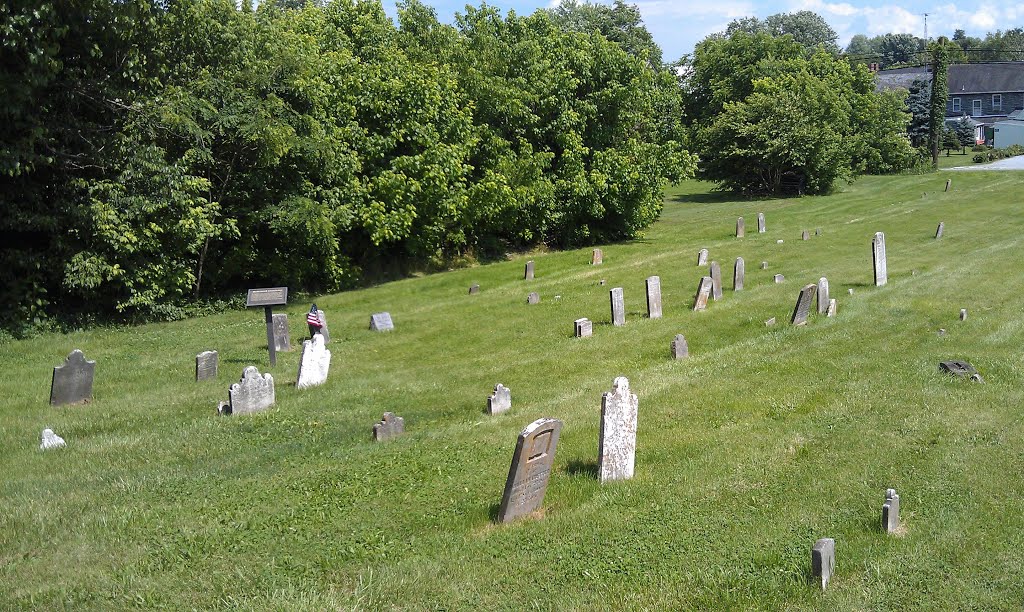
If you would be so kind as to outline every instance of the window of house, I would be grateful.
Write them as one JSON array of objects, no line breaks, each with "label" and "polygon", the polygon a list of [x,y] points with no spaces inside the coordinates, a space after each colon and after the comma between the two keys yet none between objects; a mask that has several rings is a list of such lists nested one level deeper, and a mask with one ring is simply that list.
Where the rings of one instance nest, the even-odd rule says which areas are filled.
[{"label": "window of house", "polygon": [[952,112],[956,113],[961,112],[961,99],[955,96],[952,100]]},{"label": "window of house", "polygon": [[992,106],[993,110],[1001,110],[1002,103],[1001,94],[992,94]]},{"label": "window of house", "polygon": [[978,99],[974,99],[972,102],[972,115],[976,116],[981,115],[982,111],[982,100]]}]

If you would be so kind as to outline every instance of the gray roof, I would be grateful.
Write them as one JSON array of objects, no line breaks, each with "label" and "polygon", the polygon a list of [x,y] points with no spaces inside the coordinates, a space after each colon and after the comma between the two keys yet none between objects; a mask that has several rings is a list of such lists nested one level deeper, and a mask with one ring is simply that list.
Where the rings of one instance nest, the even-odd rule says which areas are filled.
[{"label": "gray roof", "polygon": [[[950,95],[1013,92],[1024,92],[1024,62],[1003,62],[995,63],[955,64],[948,67],[948,86]],[[878,90],[889,90],[899,88],[908,89],[915,79],[930,79],[930,68],[925,66],[878,71],[876,75],[876,86]]]},{"label": "gray roof", "polygon": [[891,90],[900,88],[904,89],[908,89],[915,80],[930,80],[930,68],[923,66],[917,67],[883,70],[876,73],[876,89],[880,91]]}]

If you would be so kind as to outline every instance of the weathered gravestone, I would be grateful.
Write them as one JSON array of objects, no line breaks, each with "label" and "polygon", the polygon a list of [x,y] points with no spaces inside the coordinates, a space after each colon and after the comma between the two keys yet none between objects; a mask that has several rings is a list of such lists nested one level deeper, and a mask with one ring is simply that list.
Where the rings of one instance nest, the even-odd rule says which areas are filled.
[{"label": "weathered gravestone", "polygon": [[55,406],[88,402],[92,400],[95,369],[95,361],[87,361],[81,350],[75,349],[67,357],[64,364],[53,368],[53,373],[51,385],[50,404]]},{"label": "weathered gravestone", "polygon": [[292,350],[290,342],[290,334],[287,314],[280,313],[272,315],[272,322],[274,334],[275,351],[282,352],[287,352]]},{"label": "weathered gravestone", "polygon": [[683,334],[677,334],[671,343],[670,348],[673,359],[677,360],[687,358],[688,356],[688,346]]},{"label": "weathered gravestone", "polygon": [[662,317],[662,304],[660,280],[660,276],[652,276],[646,279],[646,290],[648,317],[653,319]]},{"label": "weathered gravestone", "polygon": [[218,351],[205,351],[196,355],[195,380],[198,381],[216,378],[218,374]]},{"label": "weathered gravestone", "polygon": [[634,471],[638,410],[638,397],[630,393],[629,382],[626,377],[616,377],[613,382],[612,392],[605,392],[602,397],[602,414],[599,445],[599,478],[601,483],[632,478]]},{"label": "weathered gravestone", "polygon": [[551,472],[563,421],[547,418],[540,418],[529,425],[519,434],[498,513],[498,522],[505,523],[532,514],[541,508]]},{"label": "weathered gravestone", "polygon": [[785,279],[784,275],[780,274],[776,274],[773,278],[775,283],[777,284],[782,283]]},{"label": "weathered gravestone", "polygon": [[247,366],[244,370],[240,381],[231,385],[229,390],[230,414],[248,414],[258,412],[267,409],[275,403],[275,389],[273,377],[268,373],[261,375],[257,367]]},{"label": "weathered gravestone", "polygon": [[743,217],[738,217],[736,224],[736,237],[741,238],[745,236],[745,222]]},{"label": "weathered gravestone", "polygon": [[940,371],[948,373],[958,378],[967,378],[976,382],[984,382],[982,378],[975,368],[966,361],[958,360],[940,361],[939,366]]},{"label": "weathered gravestone", "polygon": [[887,282],[887,263],[884,236],[883,232],[877,232],[872,241],[872,249],[874,272],[874,281],[876,286],[884,286]]},{"label": "weathered gravestone", "polygon": [[834,297],[829,300],[828,306],[826,312],[826,317],[832,317],[836,316],[837,312],[837,301]]},{"label": "weathered gravestone", "polygon": [[303,389],[324,384],[328,376],[331,358],[331,353],[325,346],[324,339],[321,334],[315,334],[311,340],[304,341],[297,377],[296,388]]},{"label": "weathered gravestone", "polygon": [[526,262],[525,266],[524,275],[524,280],[533,280],[535,276],[534,267],[534,261],[530,261]]},{"label": "weathered gravestone", "polygon": [[821,277],[818,284],[817,295],[817,310],[819,314],[826,314],[828,310],[830,297],[828,281],[826,277]]},{"label": "weathered gravestone", "polygon": [[480,285],[478,284],[474,284],[470,286],[469,290],[469,294],[471,295],[478,294],[480,290]]},{"label": "weathered gravestone", "polygon": [[791,324],[796,325],[806,325],[807,318],[817,290],[817,285],[813,284],[808,284],[801,289],[791,320]]},{"label": "weathered gravestone", "polygon": [[812,549],[811,554],[812,574],[816,577],[820,578],[822,591],[826,589],[831,577],[834,572],[835,560],[835,541],[831,538],[822,538],[817,540]]},{"label": "weathered gravestone", "polygon": [[808,230],[803,230],[802,233],[802,240],[806,241],[809,240],[810,235]]},{"label": "weathered gravestone", "polygon": [[502,413],[511,409],[511,394],[510,390],[500,383],[494,387],[494,392],[487,400],[487,407],[488,413],[492,415]]},{"label": "weathered gravestone", "polygon": [[889,534],[896,533],[899,528],[900,522],[899,516],[900,504],[899,496],[894,489],[887,489],[885,501],[882,508],[882,527],[885,532]]},{"label": "weathered gravestone", "polygon": [[391,316],[389,312],[382,312],[371,315],[370,329],[379,332],[394,330],[394,325]]},{"label": "weathered gravestone", "polygon": [[766,327],[770,326],[774,326],[776,323],[776,317],[772,317],[765,321],[765,325]]},{"label": "weathered gravestone", "polygon": [[716,301],[722,298],[723,294],[722,289],[721,272],[721,268],[717,261],[712,261],[709,267],[709,275],[712,280],[712,298]]},{"label": "weathered gravestone", "polygon": [[[330,343],[331,339],[330,337],[328,324],[325,313],[322,309],[317,311],[319,321],[321,325],[319,330],[315,332],[323,336],[324,342],[326,344]],[[311,333],[311,337],[316,334]]]},{"label": "weathered gravestone", "polygon": [[713,281],[710,277],[706,276],[701,278],[695,298],[693,310],[696,311],[701,311],[706,310],[708,301],[713,289]]},{"label": "weathered gravestone", "polygon": [[943,191],[947,192],[950,190],[951,186],[951,179],[947,179],[945,186],[945,190]]},{"label": "weathered gravestone", "polygon": [[614,326],[621,326],[625,325],[625,316],[623,290],[620,286],[620,288],[614,288],[609,292],[610,296],[610,302],[612,322]]},{"label": "weathered gravestone", "polygon": [[540,303],[540,298],[538,292],[532,292],[528,294],[527,300],[527,304],[534,305]]},{"label": "weathered gravestone", "polygon": [[734,280],[733,284],[734,291],[742,290],[744,286],[745,276],[745,263],[742,257],[736,259],[734,266]]},{"label": "weathered gravestone", "polygon": [[762,261],[761,264],[761,269],[763,270],[767,270],[768,268],[768,262],[766,261]]},{"label": "weathered gravestone", "polygon": [[944,222],[940,222],[937,227],[935,235],[935,239],[939,239],[943,236],[944,228]]},{"label": "weathered gravestone", "polygon": [[395,438],[404,433],[404,418],[399,417],[392,412],[385,412],[381,420],[373,426],[373,434],[375,441],[379,442],[389,440]]},{"label": "weathered gravestone", "polygon": [[967,318],[967,309],[960,309],[960,321],[965,321]]},{"label": "weathered gravestone", "polygon": [[707,265],[708,251],[706,248],[702,248],[698,254],[698,258],[697,265],[700,266]]},{"label": "weathered gravestone", "polygon": [[816,228],[815,232],[815,236],[819,236],[823,233],[822,232],[821,228]]},{"label": "weathered gravestone", "polygon": [[579,338],[586,337],[591,337],[593,334],[593,326],[591,321],[585,317],[574,321],[574,336]]},{"label": "weathered gravestone", "polygon": [[601,249],[595,248],[592,253],[592,258],[591,265],[598,265],[603,264],[603,253]]},{"label": "weathered gravestone", "polygon": [[40,450],[47,450],[66,447],[66,443],[64,439],[57,435],[52,429],[47,428],[42,431],[41,438]]},{"label": "weathered gravestone", "polygon": [[758,213],[757,221],[758,227],[758,233],[765,233],[766,231],[765,217],[764,213]]}]

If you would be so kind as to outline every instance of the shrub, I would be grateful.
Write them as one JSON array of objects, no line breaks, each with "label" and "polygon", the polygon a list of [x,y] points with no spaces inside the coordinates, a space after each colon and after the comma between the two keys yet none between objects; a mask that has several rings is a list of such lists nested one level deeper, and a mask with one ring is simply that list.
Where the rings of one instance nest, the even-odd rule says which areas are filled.
[{"label": "shrub", "polygon": [[981,163],[985,161],[985,156],[981,154],[978,154],[974,155],[973,160],[976,163]]},{"label": "shrub", "polygon": [[989,148],[988,147],[984,145],[976,145],[972,147],[972,152],[981,152],[985,151]]}]

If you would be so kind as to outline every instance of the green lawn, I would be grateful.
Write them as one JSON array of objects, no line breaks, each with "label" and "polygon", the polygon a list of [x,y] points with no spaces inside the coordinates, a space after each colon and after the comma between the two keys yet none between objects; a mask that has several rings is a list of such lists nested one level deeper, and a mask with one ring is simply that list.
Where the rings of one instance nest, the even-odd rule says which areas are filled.
[{"label": "green lawn", "polygon": [[[0,609],[789,609],[1019,609],[1024,598],[1024,358],[1022,172],[939,174],[864,178],[833,196],[748,202],[714,194],[696,181],[669,192],[663,217],[641,241],[603,246],[605,264],[589,266],[590,250],[535,254],[537,280],[521,280],[526,257],[317,299],[329,318],[333,364],[326,386],[300,392],[294,388],[299,351],[279,355],[276,407],[255,416],[216,417],[216,406],[248,363],[267,367],[262,311],[252,310],[175,323],[47,336],[0,346],[0,457]],[[493,521],[518,433],[542,415],[565,421],[542,518],[497,526]],[[641,399],[635,479],[602,486],[595,479],[601,395],[622,374]],[[82,407],[48,407],[51,370],[75,347],[97,362],[95,401]],[[786,325],[801,286],[827,276],[839,305],[836,319],[813,315],[806,328]],[[690,310],[702,269],[694,264],[702,246],[723,266],[725,297],[700,314]],[[810,547],[819,536],[836,538],[837,573],[825,594],[810,579]],[[900,492],[905,534],[892,538],[879,530],[885,488]],[[371,442],[371,426],[387,410],[405,417],[407,435],[389,444]],[[889,284],[873,287],[870,240],[876,230],[887,234]],[[958,357],[978,366],[986,385],[951,380],[937,372],[937,362]],[[195,353],[219,349],[222,375],[216,381],[192,382]],[[661,275],[665,318],[645,319],[644,278]],[[485,415],[486,397],[498,381],[512,389],[513,410],[496,418]],[[628,325],[611,327],[607,290],[624,287]],[[67,449],[39,452],[39,431],[49,425],[68,441]],[[384,334],[367,331],[371,312],[391,312],[397,330]],[[746,258],[746,290],[732,293],[731,269],[737,255]],[[685,333],[692,357],[670,361],[668,345],[676,333]],[[307,302],[288,306],[293,338],[302,336]],[[595,320],[594,338],[571,338],[574,318]],[[739,215],[746,218],[747,238],[732,237]],[[758,211],[767,214],[768,233],[756,234]],[[525,295],[535,289],[543,302],[528,307]],[[932,239],[939,220],[945,222],[945,238]]]}]

